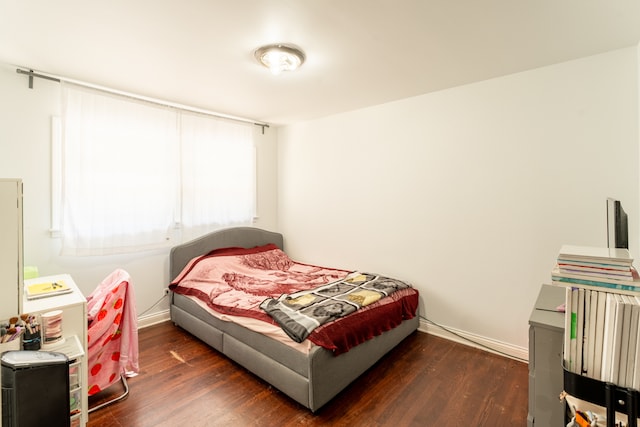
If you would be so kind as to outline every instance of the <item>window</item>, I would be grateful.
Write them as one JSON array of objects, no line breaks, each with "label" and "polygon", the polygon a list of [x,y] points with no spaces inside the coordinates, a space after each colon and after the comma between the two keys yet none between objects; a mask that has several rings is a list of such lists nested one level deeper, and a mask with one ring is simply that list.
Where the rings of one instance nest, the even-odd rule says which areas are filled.
[{"label": "window", "polygon": [[60,147],[54,147],[54,176],[59,178],[59,198],[54,197],[53,218],[57,220],[63,240],[63,255],[100,255],[150,249],[172,245],[179,234],[192,237],[213,228],[233,224],[249,224],[255,214],[255,156],[252,138],[252,125],[184,111],[75,85],[64,83],[62,89],[62,114]]}]

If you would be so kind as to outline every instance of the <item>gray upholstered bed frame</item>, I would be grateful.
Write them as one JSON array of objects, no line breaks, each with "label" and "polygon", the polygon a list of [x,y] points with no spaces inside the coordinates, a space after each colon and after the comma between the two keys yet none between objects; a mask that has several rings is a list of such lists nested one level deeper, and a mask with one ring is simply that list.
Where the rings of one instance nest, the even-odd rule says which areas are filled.
[{"label": "gray upholstered bed frame", "polygon": [[[296,401],[315,412],[330,400],[418,327],[418,316],[404,322],[396,328],[372,339],[338,356],[320,346],[314,346],[307,355],[270,338],[233,323],[222,321],[211,316],[197,304],[182,295],[172,294],[170,310],[173,322],[260,377]],[[283,249],[283,235],[251,227],[239,227],[216,231],[192,241],[172,248],[170,258],[170,276],[172,281],[191,259],[217,248],[230,247],[251,247],[272,243]]]}]

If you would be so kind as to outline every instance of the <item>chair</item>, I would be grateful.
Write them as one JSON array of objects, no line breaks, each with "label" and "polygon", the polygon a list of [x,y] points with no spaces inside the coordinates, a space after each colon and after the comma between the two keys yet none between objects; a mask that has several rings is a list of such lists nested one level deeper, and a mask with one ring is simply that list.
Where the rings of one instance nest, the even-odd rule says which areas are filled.
[{"label": "chair", "polygon": [[92,396],[121,380],[125,390],[123,394],[96,407],[90,408],[89,412],[96,410],[125,398],[129,392],[126,377],[134,376],[139,372],[138,359],[138,341],[136,308],[134,294],[129,274],[121,269],[117,269],[105,278],[87,298],[88,336],[88,395]]}]

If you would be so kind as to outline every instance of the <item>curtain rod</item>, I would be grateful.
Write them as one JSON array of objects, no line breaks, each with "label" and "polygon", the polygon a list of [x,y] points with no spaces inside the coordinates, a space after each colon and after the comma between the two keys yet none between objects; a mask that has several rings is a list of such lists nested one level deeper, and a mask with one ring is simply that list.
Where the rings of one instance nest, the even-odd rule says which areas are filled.
[{"label": "curtain rod", "polygon": [[115,94],[153,103],[159,105],[187,111],[199,113],[225,119],[253,124],[262,127],[263,135],[265,129],[270,127],[268,123],[255,121],[251,119],[228,115],[188,106],[139,95],[100,86],[88,83],[40,72],[35,72],[32,70],[25,70],[17,67],[16,72],[19,74],[24,74],[29,76],[29,88],[33,90],[33,77],[40,78],[58,82],[66,82],[89,88],[98,90],[113,94]]}]

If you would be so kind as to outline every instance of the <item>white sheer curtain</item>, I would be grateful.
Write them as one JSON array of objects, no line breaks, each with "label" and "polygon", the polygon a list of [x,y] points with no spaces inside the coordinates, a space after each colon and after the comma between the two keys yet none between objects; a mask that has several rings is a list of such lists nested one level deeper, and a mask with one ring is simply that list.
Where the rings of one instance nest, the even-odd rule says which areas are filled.
[{"label": "white sheer curtain", "polygon": [[182,215],[180,221],[184,227],[185,238],[192,238],[209,230],[213,227],[232,224],[248,224],[253,220],[255,207],[255,155],[252,137],[252,126],[244,123],[223,120],[201,115],[181,112],[181,144],[182,162],[181,166],[182,188]]},{"label": "white sheer curtain", "polygon": [[254,190],[255,174],[251,125],[231,123],[210,117],[187,114],[178,110],[70,84],[63,83],[61,171],[62,187],[60,214],[63,243],[62,253],[70,255],[101,255],[151,249],[174,244],[173,235],[180,224],[193,236],[192,230],[251,221],[254,213]]}]

